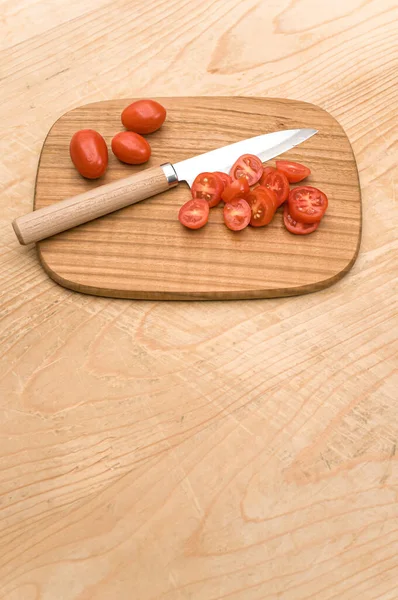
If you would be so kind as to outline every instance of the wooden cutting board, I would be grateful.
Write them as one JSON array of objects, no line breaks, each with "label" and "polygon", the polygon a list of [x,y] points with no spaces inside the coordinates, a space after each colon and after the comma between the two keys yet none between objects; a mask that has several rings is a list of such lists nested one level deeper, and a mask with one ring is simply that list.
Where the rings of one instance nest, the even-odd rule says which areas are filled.
[{"label": "wooden cutting board", "polygon": [[303,102],[275,99],[232,97],[182,97],[157,99],[167,108],[167,120],[159,131],[147,136],[152,148],[152,157],[146,165],[133,167],[121,163],[110,153],[109,170],[99,181],[84,180],[75,170],[69,158],[69,141],[75,130],[93,128],[102,134],[109,145],[114,134],[121,130],[120,113],[133,99],[105,101],[80,107],[64,115],[54,124],[44,143],[38,170],[34,206],[39,208],[150,166],[181,160],[245,138],[281,129],[311,127],[319,130],[318,134],[282,157],[310,165],[312,174],[306,183],[322,189],[329,197],[329,209],[318,230],[309,236],[295,236],[285,230],[280,209],[269,226],[257,229],[249,227],[237,234],[224,227],[221,207],[211,209],[209,223],[201,230],[191,231],[182,227],[177,219],[179,207],[191,196],[185,182],[167,192],[38,243],[39,258],[48,274],[61,285],[81,292],[105,296],[142,299],[227,299],[262,298],[294,295],[320,290],[340,279],[352,267],[358,252],[361,233],[361,198],[356,163],[350,144],[342,128],[333,117],[319,107]]}]

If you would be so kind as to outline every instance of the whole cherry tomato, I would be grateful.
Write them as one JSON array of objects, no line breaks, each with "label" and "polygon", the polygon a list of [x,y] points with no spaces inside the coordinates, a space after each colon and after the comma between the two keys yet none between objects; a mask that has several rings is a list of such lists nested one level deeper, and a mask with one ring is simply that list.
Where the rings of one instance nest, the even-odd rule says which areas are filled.
[{"label": "whole cherry tomato", "polygon": [[79,173],[84,177],[91,179],[95,179],[101,177],[106,171],[108,164],[108,151],[106,143],[104,139],[99,133],[94,130],[89,129],[85,129],[76,132],[73,136],[70,142],[70,154],[72,162]]},{"label": "whole cherry tomato", "polygon": [[166,117],[166,111],[164,107],[156,101],[147,99],[143,99],[132,103],[123,110],[121,117],[123,125],[129,130],[141,134],[149,134],[159,129],[164,122]]},{"label": "whole cherry tomato", "polygon": [[122,162],[133,165],[147,162],[151,154],[151,148],[147,140],[140,135],[131,131],[125,131],[117,134],[114,137],[111,144],[112,150],[116,157]]}]

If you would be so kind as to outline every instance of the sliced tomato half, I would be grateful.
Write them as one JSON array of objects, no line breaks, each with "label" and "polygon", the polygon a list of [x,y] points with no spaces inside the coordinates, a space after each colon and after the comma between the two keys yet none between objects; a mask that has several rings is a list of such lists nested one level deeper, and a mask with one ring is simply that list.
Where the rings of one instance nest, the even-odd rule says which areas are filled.
[{"label": "sliced tomato half", "polygon": [[285,226],[288,231],[294,234],[301,235],[306,235],[311,233],[315,231],[319,226],[319,222],[311,223],[304,223],[297,221],[290,215],[289,210],[289,206],[287,202],[284,206],[284,212],[283,217]]},{"label": "sliced tomato half", "polygon": [[250,225],[257,227],[264,226],[270,223],[278,206],[277,199],[273,191],[260,185],[253,189],[247,197],[246,199],[251,208],[252,213],[250,221]]},{"label": "sliced tomato half", "polygon": [[224,206],[224,220],[225,224],[230,230],[235,231],[239,231],[245,228],[249,223],[252,215],[250,206],[245,199],[241,198],[239,199],[235,199],[233,203],[226,203]]},{"label": "sliced tomato half", "polygon": [[293,219],[305,223],[314,223],[320,221],[326,211],[328,204],[328,200],[326,195],[318,189],[310,186],[299,186],[291,190],[288,203],[289,205],[289,211]]},{"label": "sliced tomato half", "polygon": [[191,188],[192,197],[195,199],[202,199],[207,201],[210,207],[217,206],[221,199],[221,195],[224,186],[222,181],[217,174],[209,172],[203,172],[196,177]]},{"label": "sliced tomato half", "polygon": [[230,174],[233,180],[237,180],[242,177],[246,178],[250,186],[258,182],[263,172],[263,166],[261,160],[257,156],[250,154],[244,154],[235,162],[231,169]]},{"label": "sliced tomato half", "polygon": [[312,173],[309,168],[299,163],[290,161],[276,161],[276,166],[277,170],[283,173],[288,179],[289,183],[296,183],[301,181],[307,177]]},{"label": "sliced tomato half", "polygon": [[198,229],[202,227],[207,223],[209,215],[209,205],[207,201],[203,199],[191,199],[183,205],[180,209],[178,217],[180,222],[186,227],[190,229]]},{"label": "sliced tomato half", "polygon": [[274,172],[269,172],[264,178],[261,183],[261,184],[270,189],[276,194],[278,201],[279,206],[285,202],[289,195],[289,182],[284,174],[276,170],[272,171]]}]

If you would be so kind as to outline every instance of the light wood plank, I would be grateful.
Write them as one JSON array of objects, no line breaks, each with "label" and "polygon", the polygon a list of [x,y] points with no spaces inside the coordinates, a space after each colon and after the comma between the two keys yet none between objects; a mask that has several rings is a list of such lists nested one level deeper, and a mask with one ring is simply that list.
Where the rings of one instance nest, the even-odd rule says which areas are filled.
[{"label": "light wood plank", "polygon": [[[90,3],[90,14],[78,13],[76,3],[64,0],[59,22],[51,11],[52,0],[37,3],[1,1],[1,17],[19,7],[18,20],[0,21],[10,46],[0,53],[0,199],[0,598],[7,600],[132,600],[216,600],[396,600],[398,572],[397,491],[397,212],[395,174],[397,97],[396,6],[395,0],[315,2],[308,0],[270,2],[217,0]],[[351,142],[358,165],[362,193],[363,229],[360,253],[350,273],[334,285],[317,293],[289,298],[228,302],[140,302],[81,295],[59,286],[45,274],[33,249],[18,246],[10,221],[32,208],[39,152],[49,128],[63,114],[85,103],[138,96],[176,96],[181,95],[280,97],[312,102],[339,120]],[[33,14],[42,29],[30,26]]]}]

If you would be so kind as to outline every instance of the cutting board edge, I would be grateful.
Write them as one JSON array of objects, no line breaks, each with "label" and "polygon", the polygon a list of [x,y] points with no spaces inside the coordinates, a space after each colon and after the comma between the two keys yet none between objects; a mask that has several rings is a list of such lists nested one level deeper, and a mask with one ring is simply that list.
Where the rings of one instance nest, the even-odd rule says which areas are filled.
[{"label": "cutting board edge", "polygon": [[306,294],[320,291],[338,282],[351,270],[357,259],[359,253],[361,237],[360,233],[358,240],[355,254],[343,269],[329,278],[301,286],[281,289],[234,290],[203,292],[176,292],[172,291],[152,292],[99,288],[68,280],[51,269],[42,255],[40,245],[37,245],[37,251],[40,263],[45,271],[53,281],[67,289],[84,294],[96,296],[123,299],[165,301],[173,300],[178,301],[203,301],[267,299],[282,297],[288,297]]},{"label": "cutting board edge", "polygon": [[[360,213],[359,218],[359,231],[354,254],[343,268],[326,279],[290,288],[258,289],[246,289],[203,292],[187,291],[183,292],[169,291],[150,291],[115,289],[92,286],[69,280],[55,271],[46,260],[42,254],[40,241],[37,245],[37,252],[39,260],[45,271],[56,283],[66,288],[80,293],[102,297],[143,300],[174,300],[178,301],[203,300],[235,300],[287,297],[315,292],[327,288],[342,279],[350,270],[356,261],[359,253],[362,234],[362,209],[360,181],[357,165],[351,143],[344,129],[337,119],[326,110],[310,102],[287,98],[278,98],[262,96],[223,96],[209,96],[209,98],[245,100],[257,101],[261,102],[265,100],[276,104],[308,106],[324,113],[335,123],[349,144],[355,167],[358,185]],[[36,176],[34,196],[34,209],[36,205],[36,186],[39,174],[43,153],[47,140],[57,123],[66,116],[85,108],[104,105],[110,100],[102,100],[78,106],[62,114],[53,124],[44,139],[40,154]],[[117,98],[110,101],[127,103],[134,101],[134,97],[122,99]],[[179,96],[179,98],[197,100],[198,96]],[[159,96],[157,100],[165,100],[169,97]],[[170,96],[173,100],[176,96]]]}]

